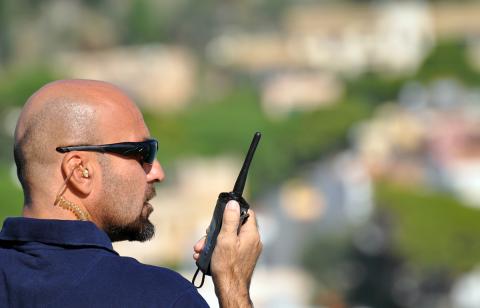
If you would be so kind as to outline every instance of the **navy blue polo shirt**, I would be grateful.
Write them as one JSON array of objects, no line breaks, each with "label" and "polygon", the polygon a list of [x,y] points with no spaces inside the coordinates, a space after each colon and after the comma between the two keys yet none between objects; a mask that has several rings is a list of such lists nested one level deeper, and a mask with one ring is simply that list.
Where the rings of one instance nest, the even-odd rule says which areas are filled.
[{"label": "navy blue polo shirt", "polygon": [[177,273],[165,268],[141,264],[133,258],[121,257],[113,250],[111,242],[107,235],[91,222],[24,218],[18,217],[5,220],[0,236],[0,307],[209,307],[193,285]]}]

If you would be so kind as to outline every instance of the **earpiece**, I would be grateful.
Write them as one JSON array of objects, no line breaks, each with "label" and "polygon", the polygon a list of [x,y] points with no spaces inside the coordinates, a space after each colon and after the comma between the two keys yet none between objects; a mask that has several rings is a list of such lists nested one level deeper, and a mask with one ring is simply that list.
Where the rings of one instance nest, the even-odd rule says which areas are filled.
[{"label": "earpiece", "polygon": [[88,178],[89,176],[89,172],[87,168],[83,168],[82,172],[82,176],[85,178]]}]

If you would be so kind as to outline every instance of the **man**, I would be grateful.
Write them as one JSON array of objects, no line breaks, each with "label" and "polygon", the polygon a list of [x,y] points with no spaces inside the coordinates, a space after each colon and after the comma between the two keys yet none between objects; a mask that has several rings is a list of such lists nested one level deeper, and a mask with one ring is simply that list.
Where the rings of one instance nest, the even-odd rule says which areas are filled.
[{"label": "man", "polygon": [[[151,138],[140,112],[130,98],[113,85],[104,82],[84,80],[64,80],[48,84],[32,95],[22,110],[15,132],[14,154],[19,178],[24,192],[23,217],[7,219],[0,234],[0,307],[198,307],[208,306],[192,284],[171,270],[142,264],[131,258],[121,257],[112,249],[111,241],[132,240],[144,241],[153,237],[154,227],[148,218],[153,209],[148,201],[155,196],[154,184],[164,179],[164,173],[156,158],[157,142]],[[249,211],[250,217],[237,234],[239,223],[239,208],[237,202],[229,202],[224,214],[223,224],[212,259],[212,276],[220,307],[251,307],[249,287],[254,267],[262,248],[253,211]],[[205,240],[201,240],[194,246],[194,259],[198,259]]]}]

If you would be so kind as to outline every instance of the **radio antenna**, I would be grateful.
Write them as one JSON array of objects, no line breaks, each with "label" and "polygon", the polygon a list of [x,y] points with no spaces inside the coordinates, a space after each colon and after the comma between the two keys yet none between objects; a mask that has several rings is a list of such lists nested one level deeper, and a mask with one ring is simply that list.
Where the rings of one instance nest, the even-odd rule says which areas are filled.
[{"label": "radio antenna", "polygon": [[233,191],[236,195],[242,196],[248,173],[250,165],[251,162],[255,151],[259,141],[261,137],[261,133],[260,132],[256,132],[253,138],[249,149],[241,170],[235,183]]}]

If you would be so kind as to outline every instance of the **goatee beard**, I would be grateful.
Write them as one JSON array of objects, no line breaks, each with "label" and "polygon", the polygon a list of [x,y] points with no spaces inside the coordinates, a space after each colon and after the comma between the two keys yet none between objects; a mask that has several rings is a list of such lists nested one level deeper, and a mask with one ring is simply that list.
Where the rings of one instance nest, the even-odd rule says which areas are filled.
[{"label": "goatee beard", "polygon": [[107,234],[112,242],[128,240],[129,241],[137,241],[144,242],[151,239],[155,233],[155,226],[147,219],[142,218],[144,217],[138,217],[140,218],[130,224],[123,226],[109,226],[106,231]]},{"label": "goatee beard", "polygon": [[[126,225],[121,226],[115,225],[111,225],[106,227],[106,232],[112,242],[125,240],[132,241],[137,241],[144,242],[151,239],[155,233],[155,226],[149,221],[148,217],[153,209],[152,210],[149,204],[150,208],[145,216],[141,214],[136,220]],[[152,199],[156,196],[156,192],[153,185],[149,185],[146,189],[144,201],[144,207],[146,202]]]}]

